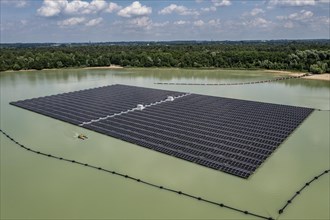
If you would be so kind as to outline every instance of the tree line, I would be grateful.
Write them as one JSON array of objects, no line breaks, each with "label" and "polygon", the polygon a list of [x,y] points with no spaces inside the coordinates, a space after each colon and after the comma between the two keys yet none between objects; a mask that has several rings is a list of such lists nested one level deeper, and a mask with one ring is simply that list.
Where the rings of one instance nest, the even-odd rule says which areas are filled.
[{"label": "tree line", "polygon": [[18,70],[37,69],[37,70],[58,68],[81,67],[93,67],[115,65],[120,65],[126,67],[169,67],[192,68],[227,68],[250,69],[264,69],[283,70],[306,71],[317,74],[324,73],[330,73],[330,41],[317,42],[311,41],[304,42],[294,41],[286,41],[277,43],[257,42],[251,43],[243,42],[229,43],[217,42],[181,44],[130,44],[122,45],[118,44],[112,45],[78,45],[72,45],[68,44],[60,45],[49,45],[41,47],[29,47],[1,46],[0,63],[0,71],[13,70]]}]

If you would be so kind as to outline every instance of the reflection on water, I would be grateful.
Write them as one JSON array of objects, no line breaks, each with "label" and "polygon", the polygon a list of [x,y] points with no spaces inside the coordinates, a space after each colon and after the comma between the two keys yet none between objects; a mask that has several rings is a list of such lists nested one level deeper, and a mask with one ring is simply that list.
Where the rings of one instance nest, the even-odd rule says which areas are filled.
[{"label": "reflection on water", "polygon": [[[330,86],[328,82],[299,79],[264,84],[237,86],[178,86],[154,85],[158,81],[207,82],[236,82],[268,79],[280,76],[260,71],[165,69],[122,69],[120,70],[49,70],[41,71],[0,73],[1,105],[1,127],[19,141],[38,150],[60,156],[86,162],[90,164],[116,170],[162,185],[180,190],[268,216],[277,217],[277,211],[300,186],[316,174],[329,167],[329,112],[314,112],[247,181],[239,178],[165,155],[37,114],[9,105],[11,101],[48,95],[113,84],[125,84],[234,98],[325,109],[329,109],[329,100]],[[1,194],[1,218],[39,218],[44,219],[57,218],[61,219],[78,218],[92,219],[101,218],[127,218],[204,219],[209,218],[220,219],[250,219],[250,217],[168,193],[119,178],[46,158],[42,158],[21,150],[1,136]],[[295,200],[279,219],[329,219],[329,178],[323,178]],[[73,136],[77,133],[84,133],[90,138],[86,141],[81,141]]]}]

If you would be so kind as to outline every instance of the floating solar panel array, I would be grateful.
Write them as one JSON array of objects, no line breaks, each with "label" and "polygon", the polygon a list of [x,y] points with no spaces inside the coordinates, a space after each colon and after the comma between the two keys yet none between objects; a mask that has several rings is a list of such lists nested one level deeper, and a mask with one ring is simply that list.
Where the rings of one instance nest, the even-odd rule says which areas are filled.
[{"label": "floating solar panel array", "polygon": [[11,104],[83,127],[104,134],[189,161],[214,169],[226,172],[247,179],[271,154],[303,121],[313,110],[313,109],[217,97],[129,86],[121,85],[113,85],[98,88],[79,91],[15,102]]}]

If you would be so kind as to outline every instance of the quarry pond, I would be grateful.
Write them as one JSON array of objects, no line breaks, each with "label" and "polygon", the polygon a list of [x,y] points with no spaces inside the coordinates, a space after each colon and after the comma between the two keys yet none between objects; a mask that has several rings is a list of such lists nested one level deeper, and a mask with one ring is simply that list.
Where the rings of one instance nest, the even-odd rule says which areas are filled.
[{"label": "quarry pond", "polygon": [[[330,81],[311,80],[302,78],[277,81],[266,83],[234,85],[168,85],[159,83],[216,84],[230,84],[262,81],[287,76],[283,73],[274,74],[267,71],[174,69],[125,68],[123,69],[80,69],[4,72],[0,72],[1,106],[1,128],[17,141],[35,150],[119,172],[159,185],[178,190],[240,209],[277,219],[329,219],[329,207],[330,181],[328,173],[309,185],[287,208],[283,214],[279,215],[279,211],[299,188],[329,167],[330,159],[329,126],[330,112],[317,110],[330,110]],[[238,99],[311,108],[316,109],[247,180],[160,153],[67,123],[10,105],[9,102],[104,86],[119,84]],[[1,219],[29,218],[34,219],[197,219],[252,219],[249,215],[182,196],[93,169],[45,157],[23,150],[1,134],[1,194]],[[87,136],[86,140],[78,139],[79,134]]]}]

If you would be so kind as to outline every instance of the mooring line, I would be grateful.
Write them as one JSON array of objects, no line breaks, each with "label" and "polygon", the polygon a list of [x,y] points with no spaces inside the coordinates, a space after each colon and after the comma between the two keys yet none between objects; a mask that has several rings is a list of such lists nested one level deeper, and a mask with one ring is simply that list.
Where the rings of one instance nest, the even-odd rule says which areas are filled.
[{"label": "mooring line", "polygon": [[301,194],[301,192],[309,186],[310,186],[310,184],[317,180],[324,175],[330,172],[330,169],[327,170],[323,171],[322,173],[314,177],[314,178],[307,182],[297,191],[295,193],[286,203],[286,204],[277,212],[281,215],[287,207],[288,205],[292,203],[292,202],[297,196]]},{"label": "mooring line", "polygon": [[156,105],[158,105],[165,102],[173,101],[180,98],[190,95],[192,94],[190,93],[184,93],[184,94],[176,96],[169,96],[165,99],[164,100],[156,101],[156,102],[145,105],[137,105],[137,107],[124,111],[110,115],[104,116],[106,117],[101,117],[97,119],[93,119],[87,122],[83,122],[78,126],[82,126],[86,124],[89,124],[103,120],[105,120],[109,118],[111,118],[124,114],[138,110],[142,110],[149,107]]},{"label": "mooring line", "polygon": [[256,84],[273,82],[278,81],[292,79],[302,78],[311,75],[307,73],[307,74],[300,75],[298,76],[294,76],[282,77],[273,79],[256,81],[249,82],[231,83],[190,83],[168,82],[156,82],[153,84],[164,85],[193,85],[212,86],[226,86],[239,85]]},{"label": "mooring line", "polygon": [[128,179],[156,188],[177,194],[183,196],[194,199],[198,201],[204,202],[210,204],[223,208],[224,208],[244,214],[263,219],[271,220],[275,220],[271,217],[268,217],[261,215],[245,210],[240,209],[221,203],[202,198],[202,197],[197,196],[177,190],[173,189],[160,185],[159,185],[134,177],[118,172],[100,167],[77,161],[45,153],[31,149],[18,142],[1,129],[0,128],[0,132],[17,145],[22,148],[30,152],[47,157],[59,160],[68,162],[72,164],[77,164],[82,166],[87,167],[101,171],[106,172],[110,174],[122,177],[126,179]]}]

